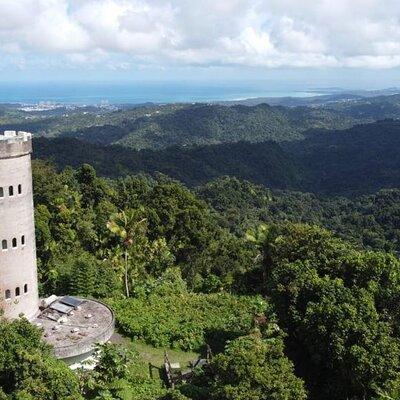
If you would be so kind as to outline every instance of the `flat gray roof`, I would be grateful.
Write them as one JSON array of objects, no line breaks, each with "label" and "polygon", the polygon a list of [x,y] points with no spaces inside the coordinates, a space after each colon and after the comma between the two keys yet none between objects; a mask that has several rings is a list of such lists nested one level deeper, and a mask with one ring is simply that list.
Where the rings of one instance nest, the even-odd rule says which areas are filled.
[{"label": "flat gray roof", "polygon": [[54,354],[59,358],[66,358],[87,353],[92,350],[95,343],[103,343],[109,340],[114,331],[114,326],[115,322],[113,313],[109,307],[99,301],[83,299],[78,299],[83,302],[73,310],[68,314],[63,314],[58,310],[52,309],[51,305],[43,311],[32,323],[43,329],[43,338],[46,342],[54,347]]}]

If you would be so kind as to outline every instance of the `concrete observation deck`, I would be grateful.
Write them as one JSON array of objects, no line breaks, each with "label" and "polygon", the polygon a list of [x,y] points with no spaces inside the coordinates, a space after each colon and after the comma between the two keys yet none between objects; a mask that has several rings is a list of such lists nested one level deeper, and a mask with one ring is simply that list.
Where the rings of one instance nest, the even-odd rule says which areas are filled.
[{"label": "concrete observation deck", "polygon": [[76,298],[68,296],[61,297],[51,296],[41,311],[40,315],[31,322],[43,330],[43,339],[54,348],[54,355],[70,364],[76,363],[89,357],[93,352],[95,345],[99,343],[104,343],[108,341],[114,332],[115,322],[114,314],[110,308],[101,302],[94,300]]}]

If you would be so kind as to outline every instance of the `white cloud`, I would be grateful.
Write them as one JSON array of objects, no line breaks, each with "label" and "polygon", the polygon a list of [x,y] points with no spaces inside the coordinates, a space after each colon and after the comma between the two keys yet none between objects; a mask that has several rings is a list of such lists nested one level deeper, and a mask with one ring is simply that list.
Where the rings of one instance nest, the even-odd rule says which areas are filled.
[{"label": "white cloud", "polygon": [[67,64],[91,67],[99,62],[113,69],[127,69],[132,65],[146,62],[161,66],[171,64],[222,65],[237,65],[275,67],[287,66],[320,67],[357,67],[388,68],[400,66],[400,2],[395,0],[205,0],[199,2],[185,0],[0,0],[0,51],[4,59],[26,59],[42,57],[59,62],[63,58]]}]

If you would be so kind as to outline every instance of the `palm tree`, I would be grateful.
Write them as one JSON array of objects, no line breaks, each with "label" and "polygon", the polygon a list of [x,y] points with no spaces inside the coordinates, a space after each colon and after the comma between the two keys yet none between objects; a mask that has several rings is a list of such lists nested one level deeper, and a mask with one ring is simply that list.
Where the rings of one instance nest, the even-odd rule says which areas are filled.
[{"label": "palm tree", "polygon": [[110,231],[120,238],[123,251],[124,265],[124,279],[126,295],[129,298],[128,268],[129,268],[129,251],[135,243],[136,239],[142,236],[146,233],[147,225],[147,219],[142,217],[143,215],[143,209],[133,210],[135,209],[130,209],[112,215],[107,223],[107,226]]}]

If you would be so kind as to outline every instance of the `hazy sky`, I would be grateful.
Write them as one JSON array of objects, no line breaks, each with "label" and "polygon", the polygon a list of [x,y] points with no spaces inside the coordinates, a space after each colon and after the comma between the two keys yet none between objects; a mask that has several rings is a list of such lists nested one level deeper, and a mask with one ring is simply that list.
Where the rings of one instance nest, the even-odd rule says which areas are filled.
[{"label": "hazy sky", "polygon": [[344,85],[400,86],[400,0],[394,0],[130,0],[0,0],[0,80],[27,79],[215,79],[284,79],[315,84]]}]

